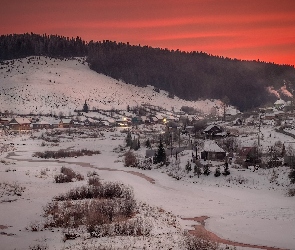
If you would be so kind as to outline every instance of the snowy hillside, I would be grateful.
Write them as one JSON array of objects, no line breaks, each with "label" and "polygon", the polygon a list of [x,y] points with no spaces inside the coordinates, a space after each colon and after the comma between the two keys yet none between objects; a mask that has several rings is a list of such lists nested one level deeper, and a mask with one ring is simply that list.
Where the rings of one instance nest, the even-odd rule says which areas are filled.
[{"label": "snowy hillside", "polygon": [[2,62],[0,66],[0,107],[1,111],[7,110],[16,113],[57,113],[62,112],[67,115],[77,109],[82,109],[85,99],[91,108],[112,109],[126,109],[127,105],[133,106],[147,103],[163,107],[169,110],[173,107],[178,110],[183,106],[188,106],[193,107],[207,113],[215,106],[215,107],[221,102],[217,101],[203,101],[191,102],[183,100],[177,98],[171,99],[165,91],[155,92],[152,86],[142,88],[127,84],[90,70],[84,58],[78,58],[70,60],[66,59],[62,60],[46,57],[28,57],[28,58],[6,61]]}]

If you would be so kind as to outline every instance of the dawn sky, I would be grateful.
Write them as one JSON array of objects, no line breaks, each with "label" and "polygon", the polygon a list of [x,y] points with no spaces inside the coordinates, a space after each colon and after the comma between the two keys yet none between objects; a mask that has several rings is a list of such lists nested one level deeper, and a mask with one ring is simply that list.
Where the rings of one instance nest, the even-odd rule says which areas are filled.
[{"label": "dawn sky", "polygon": [[2,0],[0,7],[0,34],[7,34],[32,32],[40,34],[57,34],[72,37],[78,36],[87,41],[111,40],[125,42],[136,45],[138,44],[171,49],[178,49],[186,51],[202,51],[211,54],[240,59],[268,61],[283,64],[290,64],[295,65],[295,0],[166,0],[60,0]]}]

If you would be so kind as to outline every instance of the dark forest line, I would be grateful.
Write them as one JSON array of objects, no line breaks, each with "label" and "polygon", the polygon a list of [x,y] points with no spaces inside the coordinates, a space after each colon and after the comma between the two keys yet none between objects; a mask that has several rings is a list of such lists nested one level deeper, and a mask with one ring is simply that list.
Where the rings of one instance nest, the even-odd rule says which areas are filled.
[{"label": "dark forest line", "polygon": [[119,43],[107,40],[99,42],[85,42],[79,37],[71,38],[55,35],[41,35],[30,33],[22,34],[0,35],[0,60],[6,60],[20,58],[28,56],[75,57],[86,56],[91,69],[127,83],[139,86],[151,85],[158,89],[162,89],[168,91],[171,98],[175,96],[188,100],[208,99],[229,99],[230,104],[236,106],[242,111],[265,105],[276,100],[275,96],[269,94],[265,87],[271,86],[278,89],[285,84],[288,90],[292,91],[295,81],[295,70],[293,65],[282,65],[257,61],[246,61],[215,56],[202,52],[188,52],[156,48],[148,46],[132,45],[128,43]]}]

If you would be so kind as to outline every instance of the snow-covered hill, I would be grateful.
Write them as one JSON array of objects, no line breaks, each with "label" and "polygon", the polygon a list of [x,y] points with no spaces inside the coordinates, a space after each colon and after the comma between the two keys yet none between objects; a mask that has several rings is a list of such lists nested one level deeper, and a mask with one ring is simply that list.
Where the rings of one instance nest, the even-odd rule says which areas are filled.
[{"label": "snow-covered hill", "polygon": [[127,105],[133,106],[147,103],[163,107],[169,110],[173,107],[178,110],[183,106],[188,106],[193,107],[207,113],[220,104],[220,101],[214,101],[206,100],[193,102],[182,100],[176,97],[174,99],[168,98],[168,93],[164,91],[156,92],[152,86],[142,88],[131,85],[92,71],[88,66],[84,58],[66,59],[58,59],[46,57],[27,57],[27,58],[5,61],[0,64],[0,110],[3,111],[7,110],[16,113],[22,113],[26,114],[31,113],[57,113],[62,112],[67,115],[77,109],[82,109],[85,99],[91,108],[114,109],[126,109]]}]

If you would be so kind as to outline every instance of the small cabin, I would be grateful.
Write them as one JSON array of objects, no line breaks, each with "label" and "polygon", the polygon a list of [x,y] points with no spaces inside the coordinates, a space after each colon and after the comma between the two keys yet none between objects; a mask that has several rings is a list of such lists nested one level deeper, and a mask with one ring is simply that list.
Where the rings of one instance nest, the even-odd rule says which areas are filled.
[{"label": "small cabin", "polygon": [[217,142],[210,140],[204,142],[204,147],[202,152],[201,153],[201,159],[208,160],[224,160],[226,156],[226,154],[225,150],[224,150],[215,143]]}]

